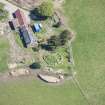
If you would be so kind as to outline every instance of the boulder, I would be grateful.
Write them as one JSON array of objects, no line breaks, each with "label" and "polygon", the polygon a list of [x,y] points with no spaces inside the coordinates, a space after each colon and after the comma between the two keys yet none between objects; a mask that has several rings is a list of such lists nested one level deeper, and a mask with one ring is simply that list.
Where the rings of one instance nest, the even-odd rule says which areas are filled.
[{"label": "boulder", "polygon": [[9,72],[9,74],[16,77],[16,76],[27,75],[29,74],[29,70],[23,69],[16,69],[18,70],[13,70]]},{"label": "boulder", "polygon": [[38,74],[38,78],[39,77],[44,81],[48,82],[49,83],[56,83],[60,82],[60,79],[56,78],[58,77],[50,76],[46,75]]},{"label": "boulder", "polygon": [[10,63],[12,64],[8,64],[8,68],[11,69],[13,69],[17,67],[17,64],[15,63]]}]

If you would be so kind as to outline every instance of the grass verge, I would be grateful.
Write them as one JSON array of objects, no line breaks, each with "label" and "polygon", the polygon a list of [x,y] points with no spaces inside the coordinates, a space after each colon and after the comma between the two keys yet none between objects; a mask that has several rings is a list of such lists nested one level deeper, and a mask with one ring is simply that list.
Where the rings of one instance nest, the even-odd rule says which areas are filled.
[{"label": "grass verge", "polygon": [[8,55],[9,49],[9,45],[7,40],[1,37],[0,38],[0,72],[3,72],[8,69],[7,60],[8,62]]}]

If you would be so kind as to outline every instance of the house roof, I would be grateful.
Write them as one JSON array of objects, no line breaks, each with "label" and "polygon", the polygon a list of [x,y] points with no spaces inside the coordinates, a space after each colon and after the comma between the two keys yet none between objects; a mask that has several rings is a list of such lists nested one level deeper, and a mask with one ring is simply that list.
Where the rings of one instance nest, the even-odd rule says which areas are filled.
[{"label": "house roof", "polygon": [[31,40],[29,36],[29,33],[26,27],[24,26],[20,28],[21,33],[24,39],[26,45],[30,44],[31,42]]},{"label": "house roof", "polygon": [[35,45],[37,42],[37,38],[33,36],[33,35],[28,28],[29,27],[23,26],[20,28],[21,34],[22,36],[26,45],[26,46],[30,44],[31,45]]},{"label": "house roof", "polygon": [[19,10],[16,10],[14,14],[15,16],[18,20],[20,26],[28,24],[27,23],[26,18],[24,14],[24,12],[22,12],[22,11],[18,9]]},{"label": "house roof", "polygon": [[30,32],[29,36],[31,41],[31,43],[36,43],[37,42],[37,38],[33,36],[34,35]]}]

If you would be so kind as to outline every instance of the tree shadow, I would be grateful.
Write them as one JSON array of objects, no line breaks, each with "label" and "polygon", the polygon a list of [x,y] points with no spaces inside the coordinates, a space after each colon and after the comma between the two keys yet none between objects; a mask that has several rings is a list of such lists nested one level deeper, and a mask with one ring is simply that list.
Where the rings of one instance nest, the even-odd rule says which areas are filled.
[{"label": "tree shadow", "polygon": [[42,15],[38,13],[38,8],[33,8],[35,9],[31,10],[29,15],[31,19],[32,20],[39,21],[43,21],[47,19],[49,17],[45,16],[40,16]]},{"label": "tree shadow", "polygon": [[41,44],[41,46],[40,44],[41,48],[47,51],[53,51],[57,48],[54,46],[52,46],[48,44]]},{"label": "tree shadow", "polygon": [[11,29],[11,30],[15,30],[15,28],[12,22],[13,21],[9,21],[8,23]]}]

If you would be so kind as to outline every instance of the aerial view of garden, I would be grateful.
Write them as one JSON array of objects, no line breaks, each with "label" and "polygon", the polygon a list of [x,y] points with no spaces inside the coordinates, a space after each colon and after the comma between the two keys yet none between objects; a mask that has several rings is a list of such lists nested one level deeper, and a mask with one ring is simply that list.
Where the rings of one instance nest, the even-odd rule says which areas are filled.
[{"label": "aerial view of garden", "polygon": [[105,84],[104,82],[105,78],[105,74],[104,70],[105,68],[105,50],[104,46],[105,42],[105,0],[0,0],[0,105],[105,105]]}]

